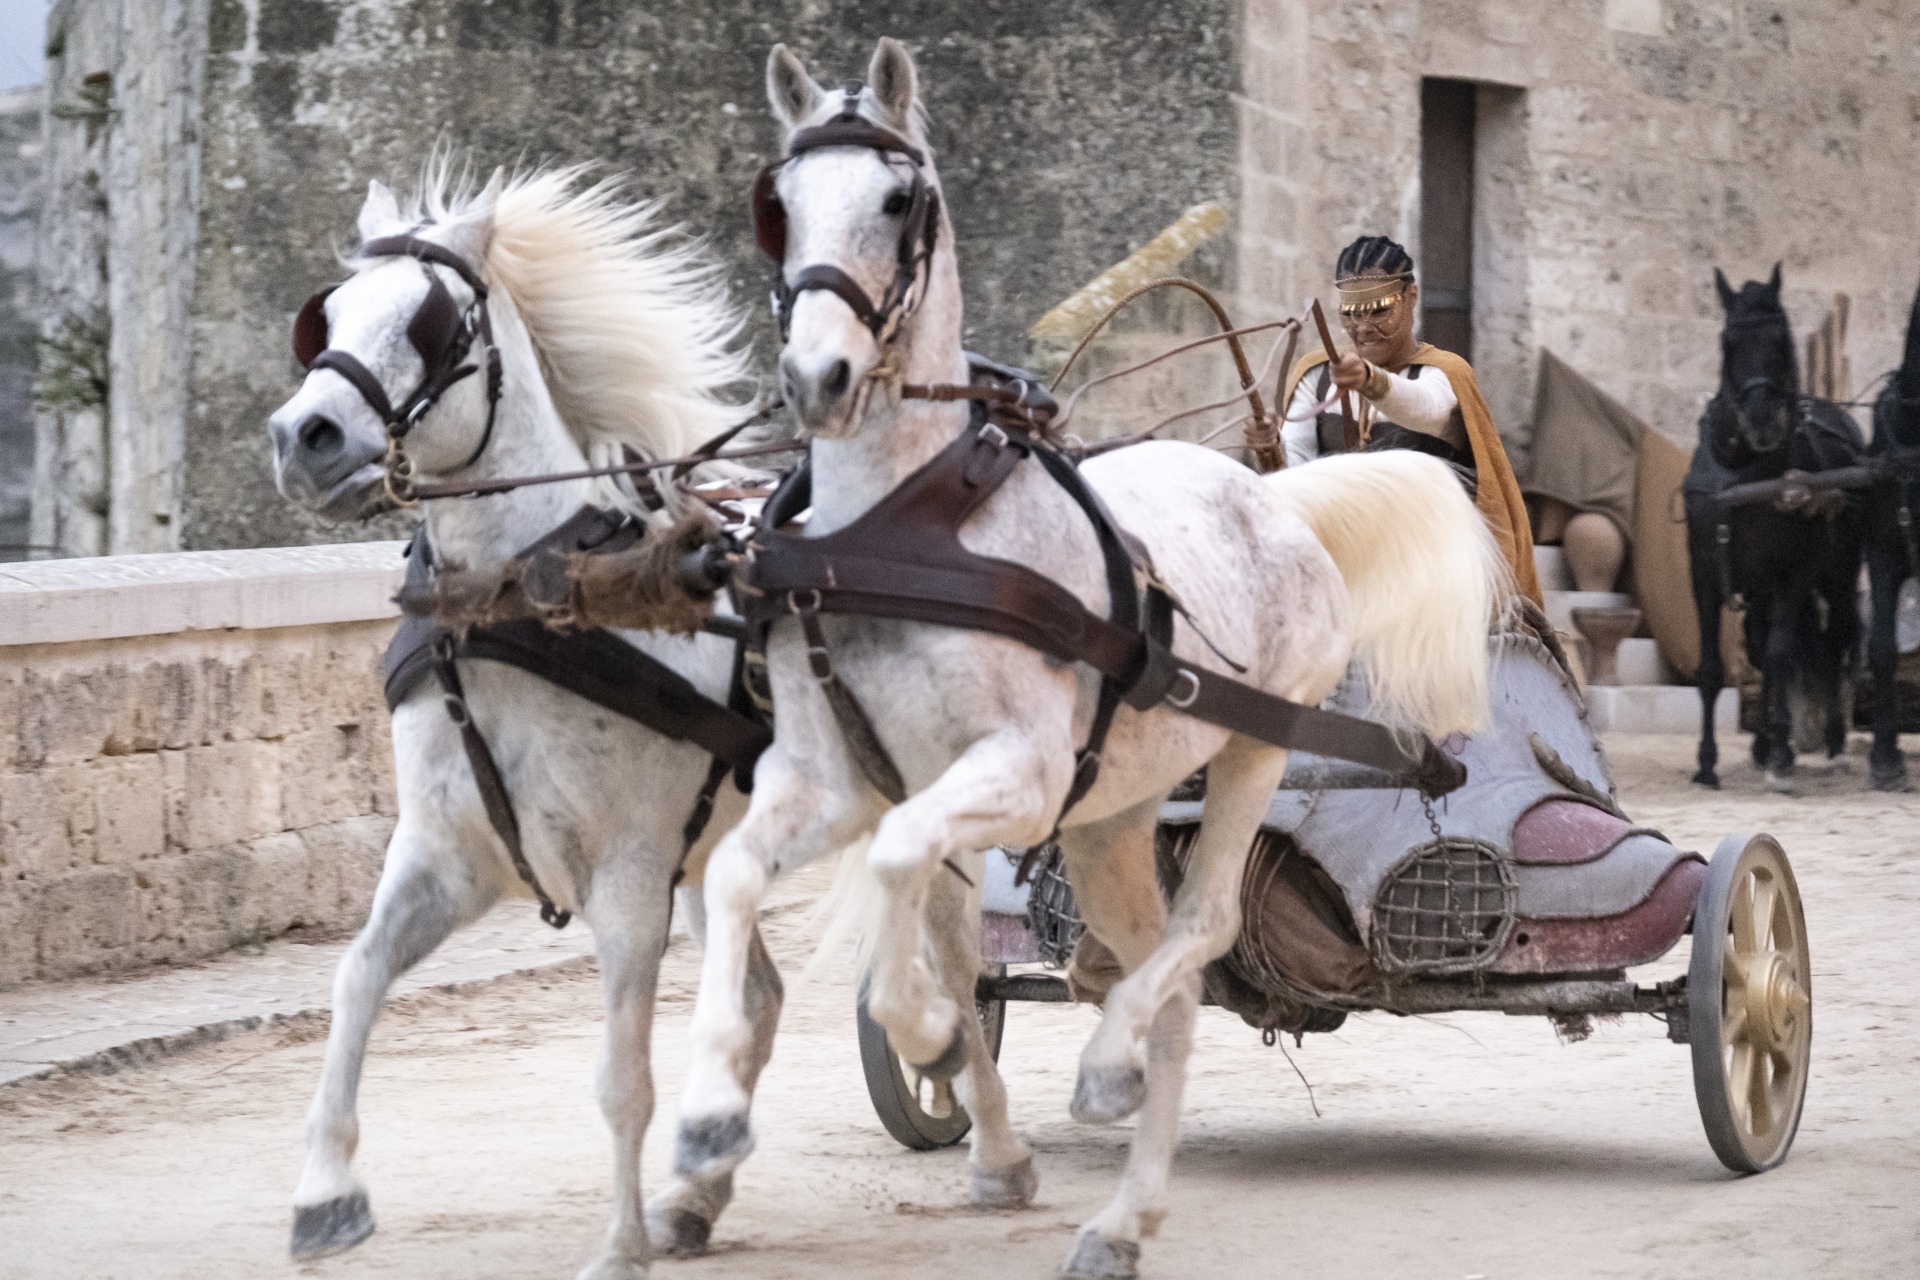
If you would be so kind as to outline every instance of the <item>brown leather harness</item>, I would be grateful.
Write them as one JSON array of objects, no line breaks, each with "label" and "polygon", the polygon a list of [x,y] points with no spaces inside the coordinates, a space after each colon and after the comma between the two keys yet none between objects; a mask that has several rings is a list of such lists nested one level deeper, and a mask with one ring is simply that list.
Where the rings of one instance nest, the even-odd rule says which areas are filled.
[{"label": "brown leather harness", "polygon": [[[1122,530],[1068,456],[1041,440],[1031,426],[1044,412],[1030,383],[1017,403],[976,395],[971,421],[956,439],[851,525],[817,538],[780,528],[811,503],[809,469],[804,462],[767,503],[735,569],[734,590],[748,621],[749,642],[762,649],[775,622],[792,615],[802,627],[811,674],[822,686],[851,754],[877,792],[897,804],[906,794],[902,777],[853,691],[840,680],[819,618],[823,613],[901,619],[1001,634],[1063,661],[1086,663],[1101,675],[1100,689],[1087,742],[1079,751],[1061,819],[1095,784],[1107,732],[1120,702],[1145,712],[1161,705],[1270,744],[1335,757],[1382,769],[1433,798],[1464,783],[1465,767],[1428,739],[1410,749],[1386,726],[1290,701],[1176,657],[1171,647],[1174,614],[1186,612],[1156,576],[1143,548]],[[1092,524],[1102,550],[1111,604],[1108,617],[1099,617],[1062,586],[1025,566],[968,551],[959,540],[960,527],[1028,459],[1042,467],[1073,499]],[[939,388],[944,394],[924,398],[962,399],[955,389]]]},{"label": "brown leather harness", "polygon": [[[430,675],[440,683],[448,715],[456,725],[491,826],[504,844],[518,874],[539,900],[542,920],[559,929],[571,920],[543,889],[526,858],[510,792],[484,736],[475,725],[459,674],[458,659],[490,660],[514,666],[670,738],[695,743],[714,758],[682,833],[682,861],[707,827],[720,788],[730,771],[742,791],[750,790],[754,763],[771,742],[771,731],[757,713],[743,683],[744,647],[736,650],[733,685],[726,705],[708,698],[680,674],[607,630],[554,630],[540,620],[525,619],[452,630],[424,617],[407,617],[390,643],[385,658],[385,697],[392,712]],[[517,555],[531,574],[556,565],[559,573],[574,552],[609,553],[631,548],[643,535],[643,525],[623,514],[588,506]],[[407,589],[425,589],[434,572],[423,530],[408,548]]]}]

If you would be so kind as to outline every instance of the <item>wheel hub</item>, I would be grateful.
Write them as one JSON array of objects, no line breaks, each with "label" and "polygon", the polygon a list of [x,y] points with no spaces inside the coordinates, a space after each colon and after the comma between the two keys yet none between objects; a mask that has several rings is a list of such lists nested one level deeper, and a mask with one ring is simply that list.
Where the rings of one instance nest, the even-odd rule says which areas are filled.
[{"label": "wheel hub", "polygon": [[1751,966],[1745,992],[1748,1030],[1752,1040],[1765,1049],[1776,1052],[1786,1050],[1795,1041],[1800,1016],[1809,1005],[1808,993],[1799,981],[1790,957],[1779,951],[1768,952],[1762,963]]}]

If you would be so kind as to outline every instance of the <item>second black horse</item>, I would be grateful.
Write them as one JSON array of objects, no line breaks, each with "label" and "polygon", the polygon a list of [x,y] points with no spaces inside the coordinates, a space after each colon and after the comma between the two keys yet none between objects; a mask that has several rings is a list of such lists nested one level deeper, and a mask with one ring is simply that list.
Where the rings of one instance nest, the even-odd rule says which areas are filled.
[{"label": "second black horse", "polygon": [[1798,681],[1826,716],[1825,744],[1830,758],[1845,751],[1846,722],[1840,697],[1841,678],[1858,644],[1860,625],[1857,594],[1863,535],[1863,498],[1846,492],[1791,489],[1776,501],[1730,506],[1719,498],[1731,486],[1858,465],[1866,448],[1860,429],[1843,408],[1802,393],[1791,327],[1780,302],[1781,274],[1777,263],[1767,283],[1749,281],[1736,293],[1716,268],[1715,281],[1725,314],[1720,385],[1699,422],[1699,442],[1684,487],[1692,584],[1700,625],[1699,687],[1704,711],[1695,783],[1719,786],[1713,712],[1725,679],[1720,633],[1722,604],[1742,609],[1745,651],[1762,678],[1760,713],[1752,754],[1773,789],[1787,789],[1795,766],[1789,693]]}]

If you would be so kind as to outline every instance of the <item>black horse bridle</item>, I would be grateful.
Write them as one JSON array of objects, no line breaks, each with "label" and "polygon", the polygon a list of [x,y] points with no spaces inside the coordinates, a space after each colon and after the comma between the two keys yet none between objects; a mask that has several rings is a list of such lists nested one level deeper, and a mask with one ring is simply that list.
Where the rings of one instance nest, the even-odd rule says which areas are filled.
[{"label": "black horse bridle", "polygon": [[[502,388],[502,362],[491,332],[487,287],[476,270],[454,251],[410,233],[369,240],[358,249],[357,258],[410,256],[418,261],[429,283],[428,293],[408,324],[407,336],[423,363],[422,379],[396,407],[379,381],[352,353],[330,347],[325,302],[338,285],[329,286],[309,298],[295,319],[293,349],[304,368],[332,370],[354,387],[386,427],[388,442],[385,483],[389,497],[401,507],[417,505],[413,490],[414,467],[403,446],[404,439],[452,386],[480,370],[477,364],[465,363],[476,340],[484,344],[488,409],[485,429],[475,449],[454,471],[472,466],[486,450],[493,432]],[[436,265],[453,270],[471,289],[474,300],[462,310],[432,267]]]},{"label": "black horse bridle", "polygon": [[[787,338],[792,306],[800,293],[822,289],[840,298],[883,345],[918,301],[913,292],[934,252],[939,224],[939,192],[924,177],[925,154],[899,135],[859,115],[858,106],[863,86],[858,81],[845,84],[842,111],[826,123],[797,131],[789,143],[787,159],[762,167],[752,190],[752,215],[757,245],[778,265],[773,302],[783,341]],[[877,306],[856,281],[839,268],[826,263],[802,267],[789,282],[786,274],[787,216],[774,185],[779,171],[787,162],[812,150],[847,146],[871,149],[884,157],[901,156],[911,167],[911,183],[896,249],[896,272]]]}]

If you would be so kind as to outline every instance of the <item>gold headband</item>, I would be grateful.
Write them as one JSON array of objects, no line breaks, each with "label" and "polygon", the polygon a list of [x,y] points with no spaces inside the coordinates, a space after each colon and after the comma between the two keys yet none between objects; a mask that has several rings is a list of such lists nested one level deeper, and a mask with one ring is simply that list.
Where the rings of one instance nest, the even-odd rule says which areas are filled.
[{"label": "gold headband", "polygon": [[1339,309],[1342,315],[1358,315],[1371,313],[1386,309],[1401,295],[1413,278],[1410,274],[1403,273],[1388,277],[1353,277],[1346,281],[1335,282],[1340,302]]}]

